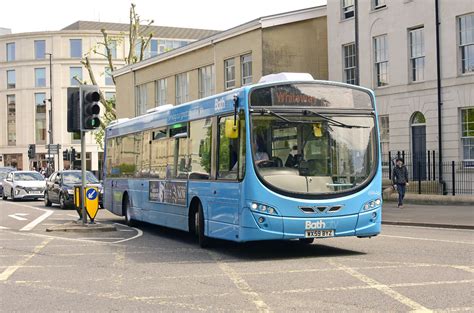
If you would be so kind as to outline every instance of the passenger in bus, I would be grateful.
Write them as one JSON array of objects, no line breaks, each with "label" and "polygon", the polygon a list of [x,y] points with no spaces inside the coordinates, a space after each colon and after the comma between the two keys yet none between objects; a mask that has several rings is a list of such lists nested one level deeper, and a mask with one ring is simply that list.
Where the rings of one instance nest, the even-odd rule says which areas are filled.
[{"label": "passenger in bus", "polygon": [[264,161],[268,161],[269,159],[269,157],[266,151],[265,150],[265,146],[263,138],[261,136],[257,136],[256,141],[254,141],[253,146],[254,144],[255,157],[254,155],[255,163],[258,164]]},{"label": "passenger in bus", "polygon": [[298,149],[297,145],[293,145],[292,149],[289,154],[285,163],[285,167],[290,167],[297,168],[302,158],[301,154],[298,153]]}]

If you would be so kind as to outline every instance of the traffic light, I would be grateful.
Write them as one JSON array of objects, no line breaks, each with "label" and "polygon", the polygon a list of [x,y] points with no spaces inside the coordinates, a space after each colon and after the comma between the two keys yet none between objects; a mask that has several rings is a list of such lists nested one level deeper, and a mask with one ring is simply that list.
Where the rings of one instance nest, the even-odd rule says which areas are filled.
[{"label": "traffic light", "polygon": [[67,90],[67,131],[71,133],[80,132],[81,130],[81,125],[80,120],[81,116],[80,111],[80,100],[79,87],[68,87]]},{"label": "traffic light", "polygon": [[76,159],[76,152],[74,148],[71,148],[71,152],[69,153],[71,153],[71,157],[70,159],[71,163],[74,163]]},{"label": "traffic light", "polygon": [[35,144],[29,144],[28,149],[28,158],[31,159],[35,158],[36,153]]},{"label": "traffic light", "polygon": [[67,149],[63,151],[63,160],[69,160],[69,153],[68,149]]},{"label": "traffic light", "polygon": [[100,100],[99,88],[96,86],[84,85],[80,87],[80,96],[81,118],[81,130],[85,131],[95,129],[100,126],[100,120],[99,116],[100,110],[99,100]]}]

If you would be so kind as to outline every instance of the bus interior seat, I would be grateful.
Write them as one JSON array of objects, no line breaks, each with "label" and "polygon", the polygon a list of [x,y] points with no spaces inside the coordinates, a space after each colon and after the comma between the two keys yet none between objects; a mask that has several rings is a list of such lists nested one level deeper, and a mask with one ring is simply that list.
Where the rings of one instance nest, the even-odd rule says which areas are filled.
[{"label": "bus interior seat", "polygon": [[274,156],[272,158],[271,156],[271,161],[274,162],[276,168],[277,167],[283,167],[283,163],[281,158]]}]

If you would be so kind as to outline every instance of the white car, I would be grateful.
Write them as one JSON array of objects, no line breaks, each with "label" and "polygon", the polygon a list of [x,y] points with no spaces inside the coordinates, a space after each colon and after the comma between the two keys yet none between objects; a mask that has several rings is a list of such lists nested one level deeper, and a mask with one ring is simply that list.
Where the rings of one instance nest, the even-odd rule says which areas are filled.
[{"label": "white car", "polygon": [[39,198],[43,198],[46,185],[45,179],[40,173],[33,171],[11,171],[3,181],[3,195],[2,197],[5,201],[9,196],[12,200],[21,199],[32,199],[36,200]]}]

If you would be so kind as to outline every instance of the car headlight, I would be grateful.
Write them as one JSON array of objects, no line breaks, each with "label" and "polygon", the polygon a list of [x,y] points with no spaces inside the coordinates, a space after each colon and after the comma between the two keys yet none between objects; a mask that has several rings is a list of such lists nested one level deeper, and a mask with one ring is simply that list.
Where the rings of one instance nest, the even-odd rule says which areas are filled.
[{"label": "car headlight", "polygon": [[377,199],[369,201],[364,204],[363,209],[365,211],[377,208],[378,207],[382,204],[382,200],[379,198],[377,198]]},{"label": "car headlight", "polygon": [[271,207],[267,205],[254,202],[253,201],[250,205],[250,209],[255,212],[272,215],[278,215],[278,213],[275,208]]}]

